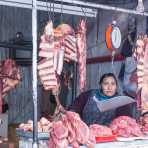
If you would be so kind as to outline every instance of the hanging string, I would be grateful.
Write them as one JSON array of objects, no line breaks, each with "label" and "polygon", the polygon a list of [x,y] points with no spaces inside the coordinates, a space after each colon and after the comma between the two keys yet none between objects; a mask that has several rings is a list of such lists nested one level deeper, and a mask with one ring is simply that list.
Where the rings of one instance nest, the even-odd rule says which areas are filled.
[{"label": "hanging string", "polygon": [[54,25],[55,13],[55,5],[54,0],[53,1],[53,5],[52,18],[53,23]]},{"label": "hanging string", "polygon": [[[81,9],[84,15],[85,19],[85,21],[87,21],[87,17],[86,13],[88,12],[84,11],[83,7],[79,6]],[[73,0],[72,0],[72,4],[75,6],[76,6],[78,5],[74,3]],[[85,1],[86,3],[86,0]]]},{"label": "hanging string", "polygon": [[[87,17],[86,12],[87,14],[86,9],[88,8],[85,8],[85,12],[82,7],[81,8],[83,11],[85,18],[85,23],[87,21]],[[85,0],[85,3],[87,3],[87,0]]]},{"label": "hanging string", "polygon": [[50,4],[50,10],[48,4],[48,0],[46,0],[46,4],[48,15],[48,19],[51,20],[51,2],[49,2]]},{"label": "hanging string", "polygon": [[60,19],[60,23],[64,22],[63,21],[63,0],[61,0],[61,12]]},{"label": "hanging string", "polygon": [[82,7],[80,7],[84,15],[85,21],[86,23],[87,19],[86,12],[84,11]]},{"label": "hanging string", "polygon": [[99,14],[97,9],[97,11],[96,24],[96,32],[97,30],[96,35],[96,45],[98,45],[99,41],[99,23],[100,23],[99,19],[101,18],[99,16],[100,12]]},{"label": "hanging string", "polygon": [[111,66],[113,73],[115,76],[118,83],[118,91],[120,95],[122,93],[122,89],[120,83],[119,85],[119,81],[116,70],[115,69],[114,65],[115,53],[117,52],[113,51],[112,53]]}]

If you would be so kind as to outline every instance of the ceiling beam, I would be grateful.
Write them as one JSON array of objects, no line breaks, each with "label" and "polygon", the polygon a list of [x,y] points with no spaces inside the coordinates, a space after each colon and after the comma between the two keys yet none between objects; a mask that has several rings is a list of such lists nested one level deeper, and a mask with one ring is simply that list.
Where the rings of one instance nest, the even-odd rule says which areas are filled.
[{"label": "ceiling beam", "polygon": [[[111,62],[112,60],[112,56],[110,55],[106,55],[108,56],[101,56],[89,58],[87,60],[87,64],[94,64],[107,62]],[[115,61],[122,61],[126,59],[120,54],[116,54],[118,55],[115,55],[114,60]]]},{"label": "ceiling beam", "polygon": [[[97,13],[97,10],[96,9],[88,8],[82,8],[78,6],[74,6],[63,4],[61,7],[61,4],[53,3],[48,2],[47,4],[47,2],[37,1],[37,10],[46,11],[51,11],[49,10],[53,11],[54,9],[54,12],[68,14],[81,16],[92,17],[96,17]],[[0,5],[15,7],[25,8],[30,9],[32,9],[32,1],[30,0],[0,0]],[[51,9],[50,7],[51,5]]]},{"label": "ceiling beam", "polygon": [[106,5],[95,3],[85,1],[73,0],[54,0],[59,2],[63,1],[63,2],[75,5],[78,5],[92,8],[99,9],[109,10],[121,12],[126,13],[137,15],[148,16],[148,13],[146,12],[139,12],[135,10],[127,9],[116,7],[111,6],[107,5]]}]

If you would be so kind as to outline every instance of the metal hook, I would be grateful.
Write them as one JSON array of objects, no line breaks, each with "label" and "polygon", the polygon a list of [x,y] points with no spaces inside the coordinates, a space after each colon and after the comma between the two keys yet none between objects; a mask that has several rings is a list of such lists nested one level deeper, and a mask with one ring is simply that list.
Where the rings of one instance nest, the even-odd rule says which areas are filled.
[{"label": "metal hook", "polygon": [[[87,12],[82,9],[84,8],[80,6],[81,9],[83,13],[85,18],[85,23],[87,20],[87,15],[86,14]],[[73,0],[72,0],[72,4],[76,6],[78,5],[74,3]],[[62,0],[62,1],[63,1],[64,0]],[[86,0],[85,1],[86,3]]]},{"label": "metal hook", "polygon": [[85,21],[86,23],[87,19],[86,12],[84,11],[82,7],[81,8],[82,12],[84,13]]},{"label": "metal hook", "polygon": [[54,13],[55,9],[54,11],[55,7],[54,4],[54,0],[53,1],[53,7],[52,20],[54,24]]},{"label": "metal hook", "polygon": [[61,0],[61,14],[60,19],[60,23],[62,23],[63,19],[63,0]]},{"label": "metal hook", "polygon": [[48,19],[51,20],[51,1],[50,4],[50,11],[48,5],[48,0],[46,0],[46,4],[48,15]]}]

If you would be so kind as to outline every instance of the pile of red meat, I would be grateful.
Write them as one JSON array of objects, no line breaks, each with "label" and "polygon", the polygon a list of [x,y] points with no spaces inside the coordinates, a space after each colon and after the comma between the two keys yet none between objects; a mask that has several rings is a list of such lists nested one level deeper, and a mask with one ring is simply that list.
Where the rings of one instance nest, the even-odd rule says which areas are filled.
[{"label": "pile of red meat", "polygon": [[53,127],[50,135],[49,142],[49,147],[55,148],[58,147],[67,148],[69,144],[70,145],[75,148],[79,148],[79,145],[86,145],[93,148],[95,141],[95,137],[92,135],[90,135],[89,128],[80,118],[78,114],[73,112],[68,111],[62,116],[61,120],[57,121],[58,122],[53,123]]},{"label": "pile of red meat", "polygon": [[75,148],[79,147],[79,144],[91,144],[91,142],[89,140],[89,129],[87,125],[80,119],[79,115],[73,112],[68,111],[62,116],[61,120],[60,120],[53,124],[53,129],[50,135],[51,137],[49,139],[49,147],[60,147],[67,148],[69,144],[70,145]]},{"label": "pile of red meat", "polygon": [[16,64],[14,60],[10,59],[7,59],[0,62],[0,112],[2,112],[2,98],[6,96],[5,95],[19,83],[21,78],[20,73],[19,67]]},{"label": "pile of red meat", "polygon": [[[49,147],[52,148],[57,147],[68,148],[66,147],[70,144],[75,147],[79,147],[79,144],[85,144],[88,142],[89,138],[89,129],[87,125],[80,119],[79,115],[73,112],[69,112],[69,111],[65,113],[67,114],[61,116],[60,120],[51,122],[45,118],[44,117],[39,120],[41,121],[38,121],[38,132],[49,132]],[[33,121],[31,120],[27,120],[29,121],[25,124],[23,123],[19,125],[19,128],[24,131],[33,131]]]},{"label": "pile of red meat", "polygon": [[113,120],[110,126],[111,130],[112,128],[113,133],[115,133],[118,135],[116,136],[124,137],[129,138],[127,137],[142,136],[143,134],[140,128],[140,125],[137,124],[135,119],[131,118],[127,116],[121,116]]},{"label": "pile of red meat", "polygon": [[[110,134],[110,130],[108,134],[107,133],[106,129],[99,132],[99,129],[101,127],[97,128],[97,125],[93,125],[89,128],[80,118],[80,117],[77,113],[69,111],[66,111],[65,114],[61,114],[60,118],[58,120],[50,122],[49,120],[43,117],[38,122],[38,132],[48,132],[49,134],[49,148],[58,148],[56,147],[66,148],[70,145],[75,148],[79,148],[80,145],[85,145],[90,148],[93,148],[95,143],[96,143],[95,138],[95,136],[100,134],[100,132],[105,132],[106,134],[104,135],[106,135]],[[33,121],[31,120],[27,120],[29,121],[25,124],[23,123],[19,125],[19,128],[24,131],[33,131]]]},{"label": "pile of red meat", "polygon": [[143,133],[148,134],[148,114],[147,114],[142,117],[141,118],[141,125]]},{"label": "pile of red meat", "polygon": [[112,136],[113,134],[111,128],[108,127],[103,125],[96,124],[92,124],[91,126],[90,124],[89,130],[90,128],[90,132],[92,132],[92,134],[96,137],[101,137],[108,136]]}]

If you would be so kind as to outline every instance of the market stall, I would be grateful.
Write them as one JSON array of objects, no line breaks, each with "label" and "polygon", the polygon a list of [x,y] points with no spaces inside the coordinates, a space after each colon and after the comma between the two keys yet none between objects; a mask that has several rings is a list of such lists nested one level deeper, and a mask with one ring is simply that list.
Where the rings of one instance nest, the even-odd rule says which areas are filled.
[{"label": "market stall", "polygon": [[[68,110],[61,104],[59,94],[60,94],[61,80],[61,76],[63,69],[64,62],[70,63],[74,63],[74,69],[73,73],[74,77],[74,93],[73,97],[86,91],[86,64],[93,64],[99,62],[103,62],[107,61],[110,62],[110,67],[116,78],[118,77],[113,62],[125,60],[124,56],[120,54],[117,54],[122,42],[122,35],[120,29],[114,20],[107,27],[105,35],[106,46],[108,50],[109,56],[91,58],[87,59],[87,17],[96,17],[98,11],[90,9],[92,8],[118,11],[138,15],[148,16],[148,14],[138,7],[143,2],[139,0],[137,10],[133,10],[108,6],[100,4],[96,4],[88,2],[74,1],[64,1],[64,0],[57,4],[33,0],[32,3],[25,1],[23,3],[15,1],[0,1],[0,4],[4,5],[28,8],[32,9],[32,39],[33,43],[32,62],[32,73],[33,77],[32,82],[33,94],[33,104],[34,114],[33,119],[19,125],[17,132],[18,136],[20,137],[19,146],[24,148],[31,147],[35,148],[39,146],[40,147],[63,147],[71,146],[76,147],[83,145],[82,147],[106,147],[109,143],[113,147],[124,147],[128,145],[130,147],[146,147],[147,139],[147,124],[148,126],[147,117],[147,76],[146,78],[147,70],[147,54],[148,46],[147,37],[142,35],[137,38],[136,44],[137,46],[134,51],[133,56],[137,63],[135,69],[130,73],[132,76],[132,82],[139,84],[133,91],[136,99],[128,97],[121,102],[121,97],[109,99],[110,103],[103,103],[93,98],[101,112],[116,108],[135,102],[137,102],[139,112],[143,116],[137,120],[127,116],[121,116],[113,120],[110,125],[107,126],[94,123],[88,126],[80,117],[77,113]],[[53,115],[48,118],[41,118],[38,121],[38,101],[37,97],[38,93],[37,88],[37,83],[38,79],[37,74],[39,78],[44,90],[51,91],[55,99],[56,105],[56,109]],[[55,28],[51,15],[51,11],[79,15],[84,17],[79,20],[74,28],[68,24],[60,22]],[[44,30],[40,37],[39,43],[37,37],[37,10],[47,10],[49,19],[44,26]],[[17,68],[14,68],[17,74],[15,78],[11,76],[12,72],[4,76],[5,72],[2,73],[1,79],[7,78],[7,80],[12,79],[15,81],[14,85],[17,85],[21,79]],[[133,76],[136,71],[137,73],[137,79]],[[74,9],[71,11],[72,7],[77,8],[76,12]],[[89,6],[91,8],[82,8],[85,6]],[[75,79],[78,73],[79,79]],[[8,90],[11,88],[7,83]],[[66,5],[68,3],[72,4],[72,6]],[[118,103],[112,103],[116,100]],[[4,92],[2,88],[0,92]],[[15,86],[9,85],[13,88]],[[38,42],[39,44],[39,51],[38,48]],[[4,96],[5,94],[0,93]]]}]

